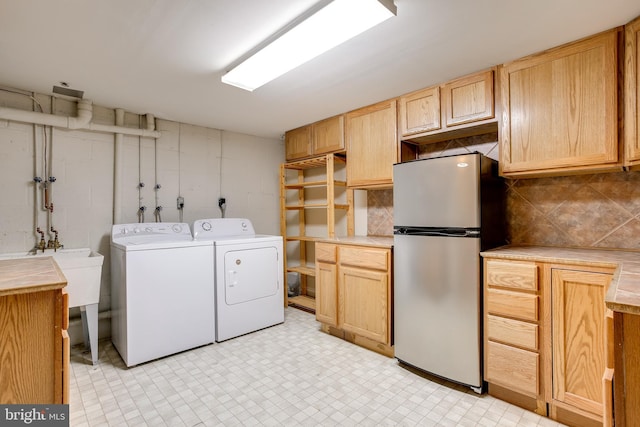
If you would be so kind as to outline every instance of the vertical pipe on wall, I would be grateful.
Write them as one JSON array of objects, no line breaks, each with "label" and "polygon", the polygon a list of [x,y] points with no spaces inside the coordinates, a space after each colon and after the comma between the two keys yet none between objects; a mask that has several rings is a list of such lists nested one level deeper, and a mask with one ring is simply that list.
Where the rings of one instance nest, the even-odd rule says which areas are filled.
[{"label": "vertical pipe on wall", "polygon": [[[124,137],[123,133],[116,133],[114,137],[114,188],[113,192],[114,196],[113,203],[113,224],[118,224],[122,222],[121,219],[122,215],[121,210],[121,197],[120,193],[122,177],[122,149]],[[115,111],[115,122],[116,126],[124,126],[124,109],[117,108]]]},{"label": "vertical pipe on wall", "polygon": [[[33,148],[34,192],[34,219],[33,232],[36,239],[36,245],[39,237],[37,230],[39,226],[39,213],[40,205],[38,196],[41,179],[38,175],[38,140],[37,136],[38,132],[38,128],[36,124],[33,124]],[[35,111],[36,106],[35,93],[34,93],[32,98],[33,110]]]}]

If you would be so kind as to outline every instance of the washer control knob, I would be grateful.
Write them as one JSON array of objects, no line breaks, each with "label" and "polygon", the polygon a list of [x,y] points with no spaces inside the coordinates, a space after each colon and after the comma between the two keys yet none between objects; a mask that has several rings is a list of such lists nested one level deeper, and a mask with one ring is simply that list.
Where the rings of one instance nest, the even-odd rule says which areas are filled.
[{"label": "washer control knob", "polygon": [[182,232],[182,225],[180,224],[175,224],[172,226],[172,230],[176,233],[178,233]]},{"label": "washer control knob", "polygon": [[136,227],[133,229],[134,234],[135,233],[139,233],[141,231],[140,228]]},{"label": "washer control knob", "polygon": [[212,226],[210,222],[203,222],[201,226],[204,231],[210,231],[212,228]]},{"label": "washer control knob", "polygon": [[123,234],[127,234],[128,232],[127,228],[126,227],[122,227],[120,231],[122,235]]},{"label": "washer control knob", "polygon": [[245,230],[247,229],[247,225],[246,222],[242,222],[241,225],[242,229],[246,229]]},{"label": "washer control knob", "polygon": [[151,227],[146,227],[145,230],[147,232],[151,232],[153,231]]}]

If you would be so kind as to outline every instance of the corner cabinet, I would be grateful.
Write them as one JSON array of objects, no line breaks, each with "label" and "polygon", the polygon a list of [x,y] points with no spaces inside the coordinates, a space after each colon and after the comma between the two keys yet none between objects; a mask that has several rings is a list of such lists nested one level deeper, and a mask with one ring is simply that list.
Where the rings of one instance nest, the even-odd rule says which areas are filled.
[{"label": "corner cabinet", "polygon": [[578,426],[609,426],[612,421],[612,371],[614,363],[612,352],[613,330],[605,305],[605,294],[613,276],[612,269],[535,261],[496,259],[485,256],[484,266],[485,318],[485,379],[489,385],[489,394],[569,425]]},{"label": "corner cabinet", "polygon": [[345,123],[346,146],[347,158],[347,183],[350,188],[390,188],[393,183],[393,164],[397,162],[397,124],[396,99],[369,106],[346,114]]},{"label": "corner cabinet", "polygon": [[337,235],[350,236],[354,234],[353,205],[353,191],[346,187],[346,179],[338,177],[345,174],[345,158],[335,154],[328,154],[318,157],[280,164],[280,188],[281,234],[285,242],[285,272],[297,273],[300,278],[300,294],[293,297],[285,297],[285,305],[296,305],[311,311],[316,310],[315,289],[310,286],[316,274],[314,263],[314,243],[319,238],[333,237]]},{"label": "corner cabinet", "polygon": [[326,332],[385,355],[392,357],[393,353],[391,332],[392,328],[392,300],[391,249],[387,248],[318,242],[316,246],[316,264],[317,300],[316,319],[323,324],[321,329]]},{"label": "corner cabinet", "polygon": [[502,176],[539,176],[587,171],[621,170],[623,157],[618,151],[618,84],[620,27],[594,36],[505,64],[500,69],[502,128],[500,143],[500,164]]}]

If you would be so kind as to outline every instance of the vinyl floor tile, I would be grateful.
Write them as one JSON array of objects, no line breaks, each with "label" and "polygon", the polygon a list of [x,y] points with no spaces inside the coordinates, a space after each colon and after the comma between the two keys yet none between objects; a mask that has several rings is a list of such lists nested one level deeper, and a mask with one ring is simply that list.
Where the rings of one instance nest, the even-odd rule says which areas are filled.
[{"label": "vinyl floor tile", "polygon": [[285,312],[285,323],[230,340],[205,346],[129,368],[125,365],[110,341],[99,342],[99,363],[94,366],[90,364],[90,356],[79,347],[72,347],[70,373],[70,423],[72,427],[117,426],[185,426],[189,427],[228,426],[543,426],[556,427],[560,424],[486,395],[478,395],[469,389],[440,380],[432,381],[399,366],[397,361],[320,332],[314,315],[289,307]]}]

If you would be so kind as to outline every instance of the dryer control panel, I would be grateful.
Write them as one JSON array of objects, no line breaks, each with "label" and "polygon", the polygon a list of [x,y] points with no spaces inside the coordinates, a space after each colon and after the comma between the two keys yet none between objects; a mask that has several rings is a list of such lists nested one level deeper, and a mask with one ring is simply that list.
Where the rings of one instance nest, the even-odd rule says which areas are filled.
[{"label": "dryer control panel", "polygon": [[194,240],[207,240],[224,237],[238,236],[251,237],[255,236],[255,231],[250,220],[245,218],[214,218],[210,219],[202,219],[194,222]]}]

